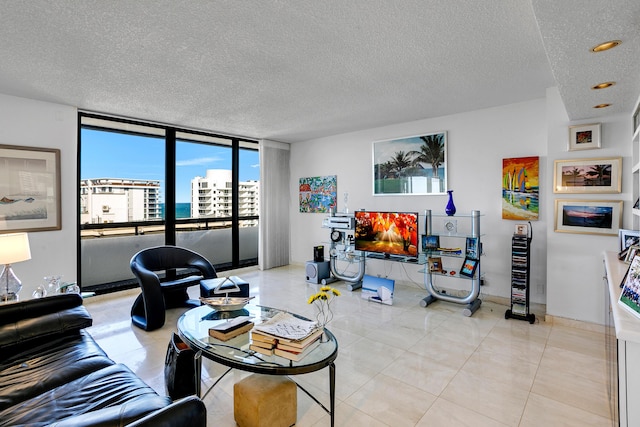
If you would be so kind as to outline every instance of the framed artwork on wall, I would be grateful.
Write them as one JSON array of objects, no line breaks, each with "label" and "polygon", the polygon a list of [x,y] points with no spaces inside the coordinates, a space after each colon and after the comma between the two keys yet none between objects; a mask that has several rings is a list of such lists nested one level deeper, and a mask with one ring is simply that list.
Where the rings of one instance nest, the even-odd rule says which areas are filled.
[{"label": "framed artwork on wall", "polygon": [[446,194],[447,186],[447,132],[442,132],[373,142],[373,195],[435,195]]},{"label": "framed artwork on wall", "polygon": [[585,234],[618,235],[622,218],[623,201],[603,201],[568,199],[556,199],[555,204],[555,232],[563,232]]},{"label": "framed artwork on wall", "polygon": [[532,156],[530,157],[508,158],[503,159],[502,172],[502,218],[514,220],[538,220],[539,214],[539,156]]},{"label": "framed artwork on wall", "polygon": [[55,230],[59,230],[61,226],[60,179],[60,150],[43,148],[6,145],[0,145],[0,233],[24,231],[29,232]]},{"label": "framed artwork on wall", "polygon": [[569,140],[568,151],[572,151],[592,149],[596,149],[601,147],[600,136],[601,123],[591,124],[571,126],[569,128]]},{"label": "framed artwork on wall", "polygon": [[337,206],[337,175],[330,176],[308,177],[299,179],[299,211],[302,213],[326,213],[330,212],[331,208]]},{"label": "framed artwork on wall", "polygon": [[622,157],[614,157],[612,158],[574,159],[564,160],[554,160],[554,193],[569,193],[573,194],[602,193],[621,193],[621,179]]}]

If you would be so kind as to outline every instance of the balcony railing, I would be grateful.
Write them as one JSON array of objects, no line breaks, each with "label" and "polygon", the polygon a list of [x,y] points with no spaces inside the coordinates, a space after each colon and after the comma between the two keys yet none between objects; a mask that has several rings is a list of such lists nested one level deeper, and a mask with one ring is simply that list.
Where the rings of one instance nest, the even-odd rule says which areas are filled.
[{"label": "balcony railing", "polygon": [[[138,222],[98,224],[82,224],[81,229],[81,276],[79,280],[83,290],[102,292],[129,288],[137,286],[136,281],[129,267],[129,262],[132,256],[143,248],[164,245],[165,221],[140,221]],[[231,248],[232,244],[231,218],[190,218],[176,220],[176,244],[194,250],[209,259],[218,271],[233,268]],[[241,216],[239,234],[240,266],[256,265],[258,257],[258,216]]]}]

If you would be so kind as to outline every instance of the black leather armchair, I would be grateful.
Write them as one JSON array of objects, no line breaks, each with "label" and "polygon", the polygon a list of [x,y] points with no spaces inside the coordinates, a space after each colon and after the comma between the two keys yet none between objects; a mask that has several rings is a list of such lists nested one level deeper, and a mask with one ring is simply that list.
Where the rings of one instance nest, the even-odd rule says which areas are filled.
[{"label": "black leather armchair", "polygon": [[[174,246],[159,246],[142,250],[133,256],[130,262],[130,268],[138,280],[142,291],[135,301],[131,311],[132,323],[136,326],[148,331],[154,330],[163,326],[165,322],[165,309],[169,308],[200,305],[199,301],[190,300],[187,291],[188,287],[199,284],[200,280],[213,278],[217,277],[215,269],[209,261],[201,255],[188,249]],[[176,269],[184,269],[197,270],[197,273],[183,278],[176,279]],[[165,278],[161,282],[158,272],[165,271]]]}]

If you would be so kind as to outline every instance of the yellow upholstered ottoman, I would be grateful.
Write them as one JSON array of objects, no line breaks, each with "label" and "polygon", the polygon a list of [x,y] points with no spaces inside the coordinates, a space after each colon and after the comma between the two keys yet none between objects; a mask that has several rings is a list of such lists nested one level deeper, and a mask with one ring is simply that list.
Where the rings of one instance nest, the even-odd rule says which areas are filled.
[{"label": "yellow upholstered ottoman", "polygon": [[234,418],[239,427],[288,427],[296,424],[297,412],[297,392],[295,382],[285,376],[277,376],[253,374],[234,384]]}]

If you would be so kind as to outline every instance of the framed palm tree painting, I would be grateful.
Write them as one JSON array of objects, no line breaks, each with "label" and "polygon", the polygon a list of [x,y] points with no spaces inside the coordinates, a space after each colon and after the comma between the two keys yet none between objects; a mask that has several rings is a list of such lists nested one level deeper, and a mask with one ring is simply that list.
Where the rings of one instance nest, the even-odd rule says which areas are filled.
[{"label": "framed palm tree painting", "polygon": [[559,160],[554,161],[554,193],[571,193],[575,194],[596,193],[621,193],[621,179],[622,157],[615,157],[613,158],[601,158],[581,159]]},{"label": "framed palm tree painting", "polygon": [[429,134],[373,142],[373,195],[437,195],[446,194],[447,186],[447,135],[445,131]]}]

